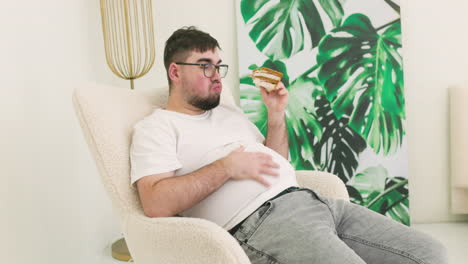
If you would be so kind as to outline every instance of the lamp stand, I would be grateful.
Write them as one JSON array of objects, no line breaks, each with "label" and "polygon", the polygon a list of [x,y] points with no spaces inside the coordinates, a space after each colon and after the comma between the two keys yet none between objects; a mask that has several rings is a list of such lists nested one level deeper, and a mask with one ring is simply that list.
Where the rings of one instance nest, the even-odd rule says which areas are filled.
[{"label": "lamp stand", "polygon": [[113,243],[112,246],[112,257],[120,261],[125,261],[127,262],[132,261],[133,263],[133,260],[128,249],[126,242],[124,238],[121,238]]}]

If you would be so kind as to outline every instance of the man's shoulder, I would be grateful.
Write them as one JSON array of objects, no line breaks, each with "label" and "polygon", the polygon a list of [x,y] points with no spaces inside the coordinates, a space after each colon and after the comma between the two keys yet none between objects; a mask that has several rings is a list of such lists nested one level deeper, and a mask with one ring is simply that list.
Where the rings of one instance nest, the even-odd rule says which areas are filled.
[{"label": "man's shoulder", "polygon": [[166,126],[168,121],[166,116],[163,111],[159,108],[153,110],[150,114],[146,116],[142,119],[136,122],[133,128],[135,130],[139,129],[152,128],[160,126]]}]

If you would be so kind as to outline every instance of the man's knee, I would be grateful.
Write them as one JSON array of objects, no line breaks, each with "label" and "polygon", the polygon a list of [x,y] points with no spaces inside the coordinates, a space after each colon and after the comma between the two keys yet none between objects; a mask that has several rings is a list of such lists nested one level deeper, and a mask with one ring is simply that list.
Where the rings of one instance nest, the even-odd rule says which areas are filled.
[{"label": "man's knee", "polygon": [[433,238],[430,238],[421,246],[425,248],[424,249],[427,257],[424,263],[431,264],[445,264],[449,263],[448,260],[448,252],[446,247],[439,241]]}]

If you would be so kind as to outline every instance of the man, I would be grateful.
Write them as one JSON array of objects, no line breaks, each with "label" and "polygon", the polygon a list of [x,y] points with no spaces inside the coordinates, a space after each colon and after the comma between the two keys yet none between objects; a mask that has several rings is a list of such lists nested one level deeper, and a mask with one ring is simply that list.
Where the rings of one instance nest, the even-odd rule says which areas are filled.
[{"label": "man", "polygon": [[214,222],[225,228],[239,241],[252,263],[380,263],[447,263],[444,247],[429,237],[362,207],[344,201],[328,199],[308,189],[297,187],[294,170],[288,162],[288,142],[285,121],[285,111],[289,93],[281,82],[275,91],[268,93],[262,87],[261,94],[268,113],[268,123],[266,140],[238,107],[220,104],[221,80],[227,74],[228,66],[223,64],[218,52],[220,48],[218,42],[208,34],[191,27],[177,30],[166,42],[164,59],[170,91],[166,109],[156,109],[152,114],[136,124],[131,148],[132,184],[136,184],[145,214],[150,217],[167,217],[179,214],[184,216],[204,218]]}]

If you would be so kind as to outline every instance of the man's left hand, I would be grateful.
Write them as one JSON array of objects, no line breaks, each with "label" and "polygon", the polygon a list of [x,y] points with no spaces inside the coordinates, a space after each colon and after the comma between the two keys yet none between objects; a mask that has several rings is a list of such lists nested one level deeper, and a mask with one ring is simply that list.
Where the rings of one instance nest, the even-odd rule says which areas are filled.
[{"label": "man's left hand", "polygon": [[271,92],[267,92],[267,91],[264,87],[260,87],[261,93],[262,98],[267,108],[268,112],[272,113],[283,112],[284,112],[288,102],[288,90],[287,90],[282,82],[278,82],[276,89],[272,90]]}]

